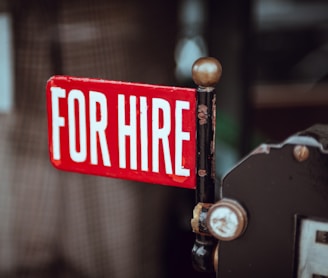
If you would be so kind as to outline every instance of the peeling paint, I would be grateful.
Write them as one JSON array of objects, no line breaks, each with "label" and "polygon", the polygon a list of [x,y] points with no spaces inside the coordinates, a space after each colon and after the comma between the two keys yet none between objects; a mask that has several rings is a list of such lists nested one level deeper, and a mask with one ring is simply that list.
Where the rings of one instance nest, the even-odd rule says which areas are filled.
[{"label": "peeling paint", "polygon": [[203,177],[207,175],[207,171],[203,169],[199,169],[198,171],[198,175],[201,177]]},{"label": "peeling paint", "polygon": [[208,114],[208,107],[206,105],[202,104],[201,104],[199,105],[198,106],[198,115],[199,123],[200,125],[204,125],[207,124]]}]

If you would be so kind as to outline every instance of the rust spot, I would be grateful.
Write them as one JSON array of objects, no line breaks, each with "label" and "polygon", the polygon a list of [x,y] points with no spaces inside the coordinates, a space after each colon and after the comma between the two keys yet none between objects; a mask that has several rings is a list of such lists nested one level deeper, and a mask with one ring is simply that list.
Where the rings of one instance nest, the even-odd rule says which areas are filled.
[{"label": "rust spot", "polygon": [[202,125],[206,124],[207,123],[208,115],[208,107],[206,105],[202,104],[200,105],[198,105],[198,115],[197,115],[199,120],[199,124]]},{"label": "rust spot", "polygon": [[215,134],[216,122],[216,95],[214,94],[212,102],[212,127]]},{"label": "rust spot", "polygon": [[212,221],[213,224],[217,224],[219,220],[220,219],[214,218]]},{"label": "rust spot", "polygon": [[198,175],[201,177],[203,177],[207,175],[207,171],[202,169],[198,170]]}]

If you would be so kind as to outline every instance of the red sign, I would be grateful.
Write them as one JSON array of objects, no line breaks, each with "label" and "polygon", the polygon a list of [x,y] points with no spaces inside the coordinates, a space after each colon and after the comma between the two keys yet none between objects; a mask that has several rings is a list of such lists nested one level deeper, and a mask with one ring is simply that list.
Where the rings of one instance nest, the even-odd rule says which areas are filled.
[{"label": "red sign", "polygon": [[195,188],[196,148],[196,125],[195,120],[196,94],[194,89],[150,85],[93,79],[62,76],[54,76],[47,82],[47,96],[49,149],[51,162],[58,169],[88,174],[98,175],[187,188]]}]

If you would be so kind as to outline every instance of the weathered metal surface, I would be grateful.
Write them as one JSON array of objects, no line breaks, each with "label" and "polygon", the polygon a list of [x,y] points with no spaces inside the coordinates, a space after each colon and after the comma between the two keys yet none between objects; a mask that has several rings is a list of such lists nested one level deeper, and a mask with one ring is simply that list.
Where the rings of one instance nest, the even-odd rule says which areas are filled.
[{"label": "weathered metal surface", "polygon": [[213,174],[213,169],[215,169],[214,152],[215,151],[214,147],[213,140],[215,140],[214,133],[215,135],[215,126],[212,122],[213,112],[213,99],[215,94],[214,90],[207,92],[200,92],[197,89],[197,104],[198,110],[197,133],[197,154],[196,163],[197,167],[196,188],[196,203],[200,202],[213,203],[214,201],[215,180],[213,175],[215,175],[215,170]]},{"label": "weathered metal surface", "polygon": [[193,217],[191,221],[192,230],[196,233],[202,235],[207,236],[211,236],[211,235],[208,229],[207,223],[207,215],[210,208],[213,204],[211,203],[198,203],[195,207],[193,211]]},{"label": "weathered metal surface", "polygon": [[[213,203],[215,198],[215,144],[216,100],[214,87],[219,80],[221,76],[222,69],[220,64],[215,58],[199,58],[194,64],[192,70],[193,81],[198,85],[197,92],[197,117],[196,121],[197,137],[197,152],[196,163],[197,167],[196,184],[196,204],[201,203]],[[217,240],[207,233],[207,229],[204,217],[198,218],[199,224],[194,223],[198,220],[193,219],[193,227],[198,226],[199,233],[196,232],[196,238],[194,246],[192,250],[192,261],[195,269],[202,271],[210,272],[214,272],[213,255]]]},{"label": "weathered metal surface", "polygon": [[[299,250],[300,218],[328,219],[328,152],[326,148],[328,136],[328,126],[320,127],[321,133],[310,130],[291,137],[281,144],[275,145],[263,144],[239,163],[223,178],[221,190],[221,198],[230,198],[238,201],[246,209],[248,216],[248,224],[247,229],[241,237],[229,242],[220,241],[219,246],[217,277],[223,278],[234,277],[297,277],[301,255]],[[312,272],[313,275],[327,276],[328,273],[320,273]]]}]

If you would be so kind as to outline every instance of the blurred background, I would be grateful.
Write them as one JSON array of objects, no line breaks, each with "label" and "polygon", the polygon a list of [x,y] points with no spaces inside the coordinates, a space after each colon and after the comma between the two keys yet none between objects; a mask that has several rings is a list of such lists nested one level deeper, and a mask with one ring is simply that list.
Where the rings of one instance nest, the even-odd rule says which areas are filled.
[{"label": "blurred background", "polygon": [[223,67],[223,75],[217,87],[217,173],[220,178],[242,157],[261,142],[277,142],[316,123],[328,123],[328,2],[323,0],[232,0],[228,1],[202,0],[159,1],[61,0],[0,0],[0,277],[216,277],[210,273],[198,273],[192,269],[190,254],[194,239],[190,226],[194,201],[194,191],[56,171],[50,164],[48,156],[45,93],[46,82],[53,74],[60,74],[156,84],[194,87],[190,72],[192,63],[199,57],[209,55],[219,59]]}]

